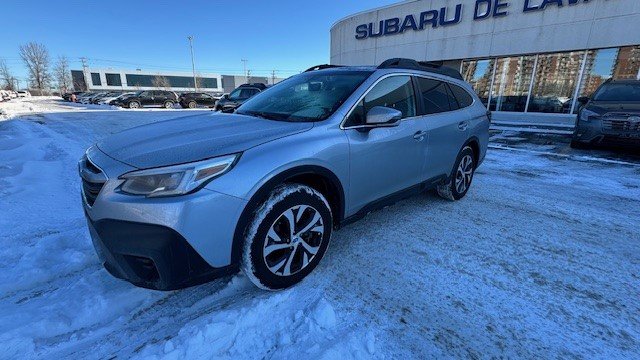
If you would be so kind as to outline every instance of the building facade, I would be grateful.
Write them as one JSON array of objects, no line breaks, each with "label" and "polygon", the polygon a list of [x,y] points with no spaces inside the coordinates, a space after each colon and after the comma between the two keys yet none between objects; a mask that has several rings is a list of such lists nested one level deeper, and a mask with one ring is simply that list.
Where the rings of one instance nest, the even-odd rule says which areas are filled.
[{"label": "building facade", "polygon": [[[83,91],[123,91],[156,90],[171,90],[179,93],[195,90],[193,74],[188,72],[160,71],[151,71],[116,69],[85,68],[84,70],[71,70],[74,88]],[[252,76],[248,78],[244,76],[197,73],[196,79],[198,91],[212,93],[228,93],[240,85],[248,82],[253,83],[263,83],[269,85],[282,79]]]},{"label": "building facade", "polygon": [[497,118],[527,117],[543,121],[570,120],[577,109],[577,97],[590,95],[601,84],[608,79],[640,79],[640,0],[412,0],[355,14],[335,23],[331,29],[331,63],[349,65],[376,65],[389,58],[404,57],[424,61],[442,61],[445,65],[458,69]]}]

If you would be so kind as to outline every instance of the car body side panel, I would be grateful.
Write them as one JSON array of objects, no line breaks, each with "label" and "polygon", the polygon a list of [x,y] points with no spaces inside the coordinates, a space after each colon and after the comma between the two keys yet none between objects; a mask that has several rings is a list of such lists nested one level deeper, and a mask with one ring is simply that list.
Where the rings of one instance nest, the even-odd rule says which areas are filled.
[{"label": "car body side panel", "polygon": [[326,122],[316,124],[311,130],[299,134],[278,139],[248,150],[244,152],[235,167],[222,177],[215,179],[205,187],[209,189],[243,199],[248,201],[265,184],[272,178],[289,169],[301,166],[318,166],[326,169],[336,176],[344,188],[346,197],[346,186],[349,176],[349,149],[347,139],[337,125]]}]

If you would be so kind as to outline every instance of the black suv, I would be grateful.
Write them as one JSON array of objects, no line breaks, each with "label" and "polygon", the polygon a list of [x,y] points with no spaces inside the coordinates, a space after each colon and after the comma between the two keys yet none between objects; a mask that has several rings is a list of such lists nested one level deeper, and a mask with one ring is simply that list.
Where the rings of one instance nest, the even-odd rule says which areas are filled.
[{"label": "black suv", "polygon": [[576,124],[571,144],[572,148],[582,148],[588,145],[606,144],[640,146],[640,80],[609,80],[600,86],[595,92],[591,98],[582,97],[577,100],[583,105],[578,112]]},{"label": "black suv", "polygon": [[206,93],[194,92],[184,93],[179,97],[179,103],[182,108],[196,108],[202,106],[211,108],[215,106],[217,99],[211,95]]},{"label": "black suv", "polygon": [[259,93],[267,88],[266,84],[258,83],[252,84],[244,84],[240,86],[234,90],[228,95],[224,95],[218,102],[215,106],[215,110],[221,111],[227,113],[232,113],[237,108],[250,98]]},{"label": "black suv", "polygon": [[149,106],[160,106],[166,108],[171,108],[179,101],[177,96],[173,91],[159,90],[145,90],[143,91],[139,91],[129,96],[127,96],[117,100],[114,104],[120,106],[134,109],[137,108]]}]

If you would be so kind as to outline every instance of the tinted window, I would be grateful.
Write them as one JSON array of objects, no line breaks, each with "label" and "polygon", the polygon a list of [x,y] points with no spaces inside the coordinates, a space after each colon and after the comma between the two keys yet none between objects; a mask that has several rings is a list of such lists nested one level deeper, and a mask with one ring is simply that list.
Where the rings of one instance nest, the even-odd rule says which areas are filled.
[{"label": "tinted window", "polygon": [[[450,111],[451,110],[450,97],[446,83],[441,81],[419,77],[417,77],[424,107],[424,114],[432,114]],[[455,100],[452,97],[451,100]]]},{"label": "tinted window", "polygon": [[120,74],[116,74],[106,73],[106,81],[108,86],[121,86],[122,84]]},{"label": "tinted window", "polygon": [[473,102],[473,99],[469,93],[465,90],[457,85],[449,84],[451,91],[455,97],[460,107],[463,108],[470,106]]},{"label": "tinted window", "polygon": [[382,80],[373,87],[367,94],[363,100],[358,103],[349,117],[345,125],[350,126],[361,125],[365,124],[366,114],[370,109],[376,106],[380,106],[392,108],[401,111],[404,118],[411,117],[416,115],[416,105],[411,78],[408,76],[392,76]]},{"label": "tinted window", "polygon": [[101,84],[100,74],[98,73],[91,73],[92,84],[95,85],[100,86]]},{"label": "tinted window", "polygon": [[594,98],[595,101],[607,101],[630,102],[640,102],[640,83],[634,84],[628,83],[630,84],[610,84],[604,85],[595,93]]}]

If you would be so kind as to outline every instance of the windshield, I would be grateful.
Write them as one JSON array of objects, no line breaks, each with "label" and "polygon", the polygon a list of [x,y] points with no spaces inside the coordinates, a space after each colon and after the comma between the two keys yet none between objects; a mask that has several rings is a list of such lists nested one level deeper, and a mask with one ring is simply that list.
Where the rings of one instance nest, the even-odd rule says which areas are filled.
[{"label": "windshield", "polygon": [[594,96],[594,101],[605,101],[628,102],[640,102],[640,83],[628,83],[624,84],[608,84],[603,86],[598,90]]},{"label": "windshield", "polygon": [[294,76],[275,85],[252,98],[239,108],[237,113],[257,116],[274,120],[300,122],[324,120],[334,113],[353,92],[371,73],[370,71],[323,71],[319,72],[315,71]]}]

